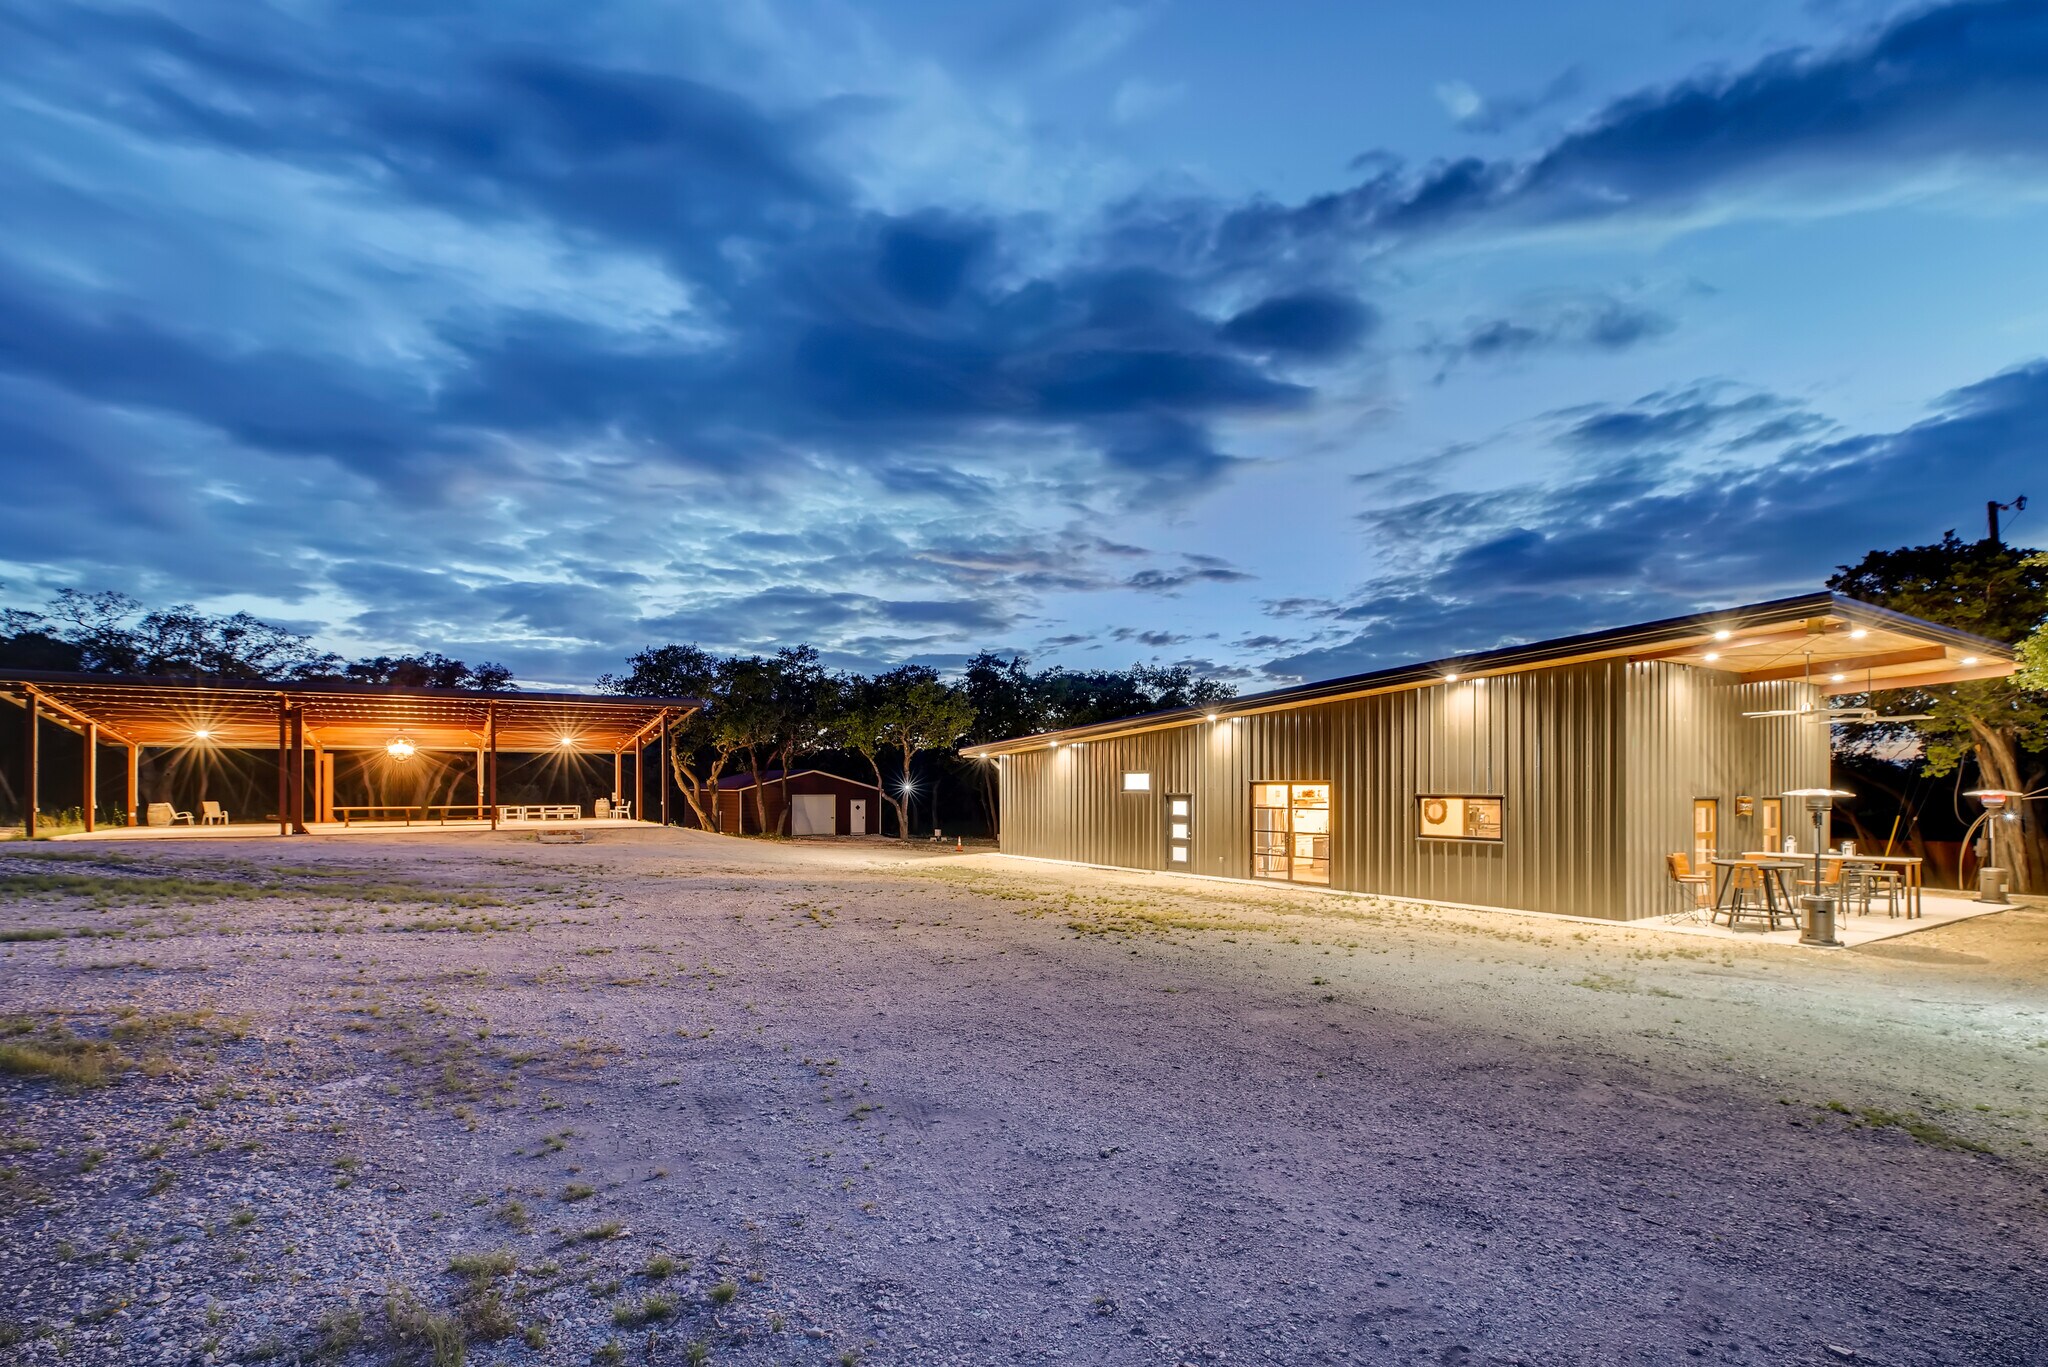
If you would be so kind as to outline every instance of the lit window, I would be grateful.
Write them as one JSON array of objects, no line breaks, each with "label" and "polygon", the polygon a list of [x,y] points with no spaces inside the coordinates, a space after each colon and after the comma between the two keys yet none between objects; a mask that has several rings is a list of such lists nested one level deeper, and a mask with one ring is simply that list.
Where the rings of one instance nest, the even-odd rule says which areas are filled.
[{"label": "lit window", "polygon": [[1175,817],[1186,817],[1189,813],[1189,800],[1185,798],[1173,798],[1170,803],[1171,815]]},{"label": "lit window", "polygon": [[1171,828],[1170,840],[1179,841],[1186,841],[1189,837],[1188,833],[1189,829],[1188,824],[1184,822],[1173,822]]},{"label": "lit window", "polygon": [[1125,772],[1122,776],[1122,790],[1128,792],[1146,792],[1151,790],[1151,777],[1149,772]]},{"label": "lit window", "polygon": [[1171,849],[1171,861],[1176,862],[1188,862],[1188,847],[1176,845]]},{"label": "lit window", "polygon": [[1496,796],[1421,795],[1418,800],[1419,835],[1433,839],[1499,841],[1503,839],[1503,799]]}]

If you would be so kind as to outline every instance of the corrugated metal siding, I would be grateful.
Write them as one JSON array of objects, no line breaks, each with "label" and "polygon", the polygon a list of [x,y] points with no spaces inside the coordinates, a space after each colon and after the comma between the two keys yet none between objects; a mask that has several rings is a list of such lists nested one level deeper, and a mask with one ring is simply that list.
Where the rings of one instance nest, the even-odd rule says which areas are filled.
[{"label": "corrugated metal siding", "polygon": [[[1682,893],[1666,877],[1665,855],[1692,849],[1693,800],[1711,797],[1719,801],[1719,845],[1724,854],[1762,848],[1762,811],[1738,818],[1734,798],[1741,794],[1763,799],[1797,788],[1827,786],[1830,774],[1830,727],[1796,718],[1745,718],[1743,712],[1826,705],[1815,688],[1798,681],[1740,684],[1728,675],[1660,661],[1628,665],[1628,740],[1623,780],[1629,797],[1626,830],[1626,912],[1631,918],[1660,914],[1682,906]],[[1787,806],[1784,825],[1788,834],[1805,836],[1804,816]]]},{"label": "corrugated metal siding", "polygon": [[[1250,787],[1256,781],[1328,782],[1333,786],[1333,888],[1591,915],[1621,915],[1618,740],[1622,662],[1572,666],[1335,702],[1011,756],[1002,759],[1003,848],[1012,853],[1144,869],[1164,868],[1164,799],[1171,792],[1189,792],[1195,804],[1191,873],[1249,877]],[[1416,800],[1424,792],[1504,795],[1504,840],[1497,845],[1423,840],[1416,835]],[[1128,769],[1153,773],[1151,793],[1122,793],[1121,774]]]}]

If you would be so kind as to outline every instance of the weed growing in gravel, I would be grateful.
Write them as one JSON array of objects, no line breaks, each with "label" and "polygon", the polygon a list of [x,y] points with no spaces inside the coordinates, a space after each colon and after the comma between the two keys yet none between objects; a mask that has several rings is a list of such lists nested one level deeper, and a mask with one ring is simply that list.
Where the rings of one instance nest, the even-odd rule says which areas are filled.
[{"label": "weed growing in gravel", "polygon": [[661,1295],[648,1295],[637,1303],[620,1302],[613,1305],[611,1315],[613,1324],[618,1327],[637,1328],[673,1317],[676,1312],[676,1303],[673,1297]]},{"label": "weed growing in gravel", "polygon": [[516,1261],[510,1249],[500,1248],[486,1252],[459,1254],[450,1259],[447,1268],[449,1272],[464,1279],[472,1293],[479,1293],[488,1289],[497,1279],[511,1275],[516,1266]]},{"label": "weed growing in gravel", "polygon": [[625,1348],[614,1338],[607,1341],[593,1353],[593,1361],[602,1364],[617,1364],[625,1362]]},{"label": "weed growing in gravel", "polygon": [[385,1305],[387,1332],[397,1353],[417,1361],[424,1360],[431,1367],[460,1367],[466,1353],[465,1330],[455,1316],[430,1310],[410,1289],[396,1288],[386,1294]]},{"label": "weed growing in gravel", "polygon": [[574,1203],[589,1199],[595,1195],[595,1188],[583,1182],[571,1182],[564,1187],[558,1199],[565,1203]]},{"label": "weed growing in gravel", "polygon": [[710,1300],[716,1305],[723,1306],[729,1304],[737,1296],[739,1289],[738,1285],[729,1279],[725,1279],[713,1286],[708,1293]]},{"label": "weed growing in gravel", "polygon": [[365,1329],[364,1316],[359,1306],[352,1304],[328,1311],[314,1325],[319,1340],[317,1350],[322,1357],[342,1357],[363,1341]]},{"label": "weed growing in gravel", "polygon": [[573,1236],[568,1242],[603,1242],[619,1237],[623,1232],[623,1226],[617,1221],[609,1221],[586,1229]]},{"label": "weed growing in gravel", "polygon": [[688,1259],[679,1260],[666,1254],[656,1254],[649,1259],[642,1270],[642,1275],[651,1280],[662,1280],[679,1271],[687,1272],[691,1266]]},{"label": "weed growing in gravel", "polygon": [[507,1201],[498,1207],[494,1213],[499,1222],[515,1230],[523,1231],[531,1225],[531,1214],[523,1202],[515,1198]]}]

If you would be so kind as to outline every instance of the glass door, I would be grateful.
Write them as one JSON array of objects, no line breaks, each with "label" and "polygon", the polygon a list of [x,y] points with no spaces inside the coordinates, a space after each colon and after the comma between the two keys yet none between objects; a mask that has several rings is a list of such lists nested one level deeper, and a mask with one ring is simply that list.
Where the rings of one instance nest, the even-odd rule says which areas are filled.
[{"label": "glass door", "polygon": [[1252,825],[1254,877],[1328,885],[1330,878],[1332,828],[1329,784],[1259,783],[1252,785],[1253,817]]},{"label": "glass door", "polygon": [[1694,803],[1694,838],[1692,867],[1696,870],[1708,868],[1710,860],[1718,855],[1718,799],[1696,799]]}]

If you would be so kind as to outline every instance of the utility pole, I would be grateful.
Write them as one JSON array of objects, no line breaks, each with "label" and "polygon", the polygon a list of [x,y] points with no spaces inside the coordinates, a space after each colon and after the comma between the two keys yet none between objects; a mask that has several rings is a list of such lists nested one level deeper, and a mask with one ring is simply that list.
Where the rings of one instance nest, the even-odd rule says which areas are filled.
[{"label": "utility pole", "polygon": [[1988,538],[1994,545],[2001,542],[2000,511],[2024,511],[2027,505],[2027,498],[2023,493],[2007,504],[1994,500],[1987,501],[1987,514]]}]

